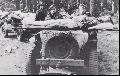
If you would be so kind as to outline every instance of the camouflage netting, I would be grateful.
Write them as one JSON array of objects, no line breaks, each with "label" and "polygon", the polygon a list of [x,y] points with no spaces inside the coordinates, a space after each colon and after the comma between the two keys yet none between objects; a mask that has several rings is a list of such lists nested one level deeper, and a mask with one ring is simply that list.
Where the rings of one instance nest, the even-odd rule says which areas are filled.
[{"label": "camouflage netting", "polygon": [[[42,44],[42,48],[41,51],[47,50],[46,51],[47,57],[50,57],[48,56],[55,58],[53,57],[57,58],[55,57],[60,58],[76,58],[74,57],[78,56],[80,55],[76,55],[80,53],[80,48],[86,43],[88,39],[88,34],[86,33],[81,32],[83,31],[55,31],[51,30],[53,31],[47,31],[49,30],[45,31],[46,30],[40,32],[40,36]],[[63,48],[64,50],[62,53]],[[53,53],[52,53],[53,51],[55,52]],[[60,49],[61,47],[61,51]],[[49,50],[50,52],[48,52]],[[57,53],[57,57],[56,55]],[[56,50],[56,53],[55,51]],[[51,54],[53,55],[50,55]],[[54,55],[56,56],[53,56]]]}]

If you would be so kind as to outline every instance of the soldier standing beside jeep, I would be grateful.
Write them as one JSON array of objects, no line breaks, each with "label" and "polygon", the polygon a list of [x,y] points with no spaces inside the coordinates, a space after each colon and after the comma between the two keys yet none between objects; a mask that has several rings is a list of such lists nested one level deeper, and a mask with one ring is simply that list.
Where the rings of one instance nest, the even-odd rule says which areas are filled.
[{"label": "soldier standing beside jeep", "polygon": [[43,3],[42,3],[38,5],[38,9],[36,13],[36,16],[35,21],[44,21],[45,20],[46,14],[47,12]]}]

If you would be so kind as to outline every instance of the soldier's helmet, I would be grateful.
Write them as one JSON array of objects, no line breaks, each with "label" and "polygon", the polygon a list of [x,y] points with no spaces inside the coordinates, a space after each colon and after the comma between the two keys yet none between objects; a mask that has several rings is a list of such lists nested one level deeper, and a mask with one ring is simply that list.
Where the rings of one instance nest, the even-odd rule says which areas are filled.
[{"label": "soldier's helmet", "polygon": [[50,6],[49,9],[49,10],[53,10],[57,9],[55,5],[54,4]]},{"label": "soldier's helmet", "polygon": [[38,8],[42,6],[44,7],[45,5],[45,3],[41,2],[37,5],[37,9]]}]

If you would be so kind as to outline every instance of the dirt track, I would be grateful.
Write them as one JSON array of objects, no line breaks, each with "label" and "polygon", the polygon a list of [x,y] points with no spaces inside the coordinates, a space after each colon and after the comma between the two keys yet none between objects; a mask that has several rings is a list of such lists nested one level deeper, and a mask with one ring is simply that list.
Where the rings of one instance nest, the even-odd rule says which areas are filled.
[{"label": "dirt track", "polygon": [[108,31],[100,33],[98,35],[98,48],[97,46],[99,53],[99,73],[102,74],[106,74],[104,75],[110,74],[114,74],[112,75],[117,74],[118,76],[119,72],[119,32],[117,31],[118,32],[114,31],[115,32],[111,31]]},{"label": "dirt track", "polygon": [[[26,75],[25,70],[25,66],[27,58],[26,56],[27,56],[26,54],[30,52],[33,48],[35,46],[34,43],[24,43],[20,42],[15,38],[3,38],[0,32],[0,75]],[[119,32],[102,32],[98,34],[98,43],[97,47],[98,45],[99,57],[99,64],[100,62],[99,69],[99,73],[102,74],[119,74]]]},{"label": "dirt track", "polygon": [[30,52],[34,46],[34,44],[32,43],[24,43],[20,42],[15,38],[3,38],[1,35],[0,37],[0,75],[5,75],[3,74],[7,75],[5,74],[10,75],[19,75],[24,74],[22,75],[26,74],[25,71],[25,66],[27,58],[26,56],[27,56],[26,54]]}]

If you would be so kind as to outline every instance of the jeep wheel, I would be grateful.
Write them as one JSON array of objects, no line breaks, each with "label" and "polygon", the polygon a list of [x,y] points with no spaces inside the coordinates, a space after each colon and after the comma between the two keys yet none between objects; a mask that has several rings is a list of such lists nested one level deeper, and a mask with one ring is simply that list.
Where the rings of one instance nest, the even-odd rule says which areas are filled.
[{"label": "jeep wheel", "polygon": [[36,65],[36,59],[40,59],[40,53],[37,48],[39,47],[35,47],[29,55],[29,57],[28,61],[26,65],[26,71],[27,75],[39,75],[40,70],[40,66],[38,65]]},{"label": "jeep wheel", "polygon": [[25,37],[25,33],[24,35],[23,32],[17,32],[17,39],[22,42],[26,42],[27,41]]},{"label": "jeep wheel", "polygon": [[2,29],[3,38],[4,36],[5,38],[8,37],[8,30],[5,30],[2,26],[1,30]]},{"label": "jeep wheel", "polygon": [[96,50],[92,50],[89,55],[89,70],[92,75],[98,75],[98,54]]},{"label": "jeep wheel", "polygon": [[22,42],[22,33],[17,33],[17,39]]},{"label": "jeep wheel", "polygon": [[85,46],[81,49],[80,56],[81,59],[84,60],[85,65],[84,66],[84,70],[83,68],[85,75],[98,75],[98,59],[97,46],[97,42],[91,41],[90,42],[88,41]]},{"label": "jeep wheel", "polygon": [[49,40],[47,43],[45,51],[46,57],[49,58],[64,59],[73,59],[77,57],[78,57],[79,53],[79,48],[78,44],[75,40],[75,39],[70,36],[64,35],[62,36],[57,36],[50,39]]},{"label": "jeep wheel", "polygon": [[17,35],[17,38],[20,42],[21,40],[21,35]]},{"label": "jeep wheel", "polygon": [[37,40],[36,44],[35,42],[35,46],[34,49],[29,53],[30,54],[26,56],[28,56],[27,59],[28,57],[27,61],[28,59],[26,66],[26,71],[27,75],[39,75],[40,70],[40,66],[38,65],[36,65],[36,59],[41,59],[40,51],[41,47],[41,41],[39,40]]}]

